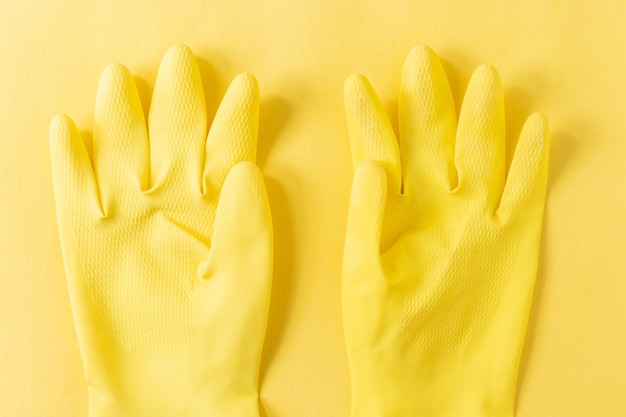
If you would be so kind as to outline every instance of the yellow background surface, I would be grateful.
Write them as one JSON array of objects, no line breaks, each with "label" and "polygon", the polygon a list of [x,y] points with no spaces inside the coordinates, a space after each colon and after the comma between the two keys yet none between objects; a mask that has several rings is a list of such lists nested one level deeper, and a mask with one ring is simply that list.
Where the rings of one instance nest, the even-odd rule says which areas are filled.
[{"label": "yellow background surface", "polygon": [[514,143],[525,118],[534,110],[547,114],[552,127],[551,170],[539,273],[517,391],[517,416],[525,417],[625,416],[626,412],[626,176],[626,2],[622,1],[373,1],[320,0],[304,2],[282,0],[246,1],[33,1],[7,0],[0,2],[0,330],[0,416],[87,416],[87,394],[67,293],[55,218],[47,135],[50,118],[61,111],[71,115],[84,135],[90,136],[98,77],[107,63],[123,62],[136,78],[146,112],[161,56],[172,43],[187,43],[199,59],[211,118],[231,78],[243,71],[255,73],[262,88],[258,163],[266,178],[275,227],[275,271],[269,324],[261,369],[261,406],[266,416],[348,416],[350,388],[341,324],[340,275],[343,238],[352,171],[342,99],[343,80],[351,72],[362,72],[372,81],[396,126],[398,90],[402,63],[412,45],[429,44],[443,60],[458,107],[473,68],[487,62],[498,68],[505,86],[507,141]]}]

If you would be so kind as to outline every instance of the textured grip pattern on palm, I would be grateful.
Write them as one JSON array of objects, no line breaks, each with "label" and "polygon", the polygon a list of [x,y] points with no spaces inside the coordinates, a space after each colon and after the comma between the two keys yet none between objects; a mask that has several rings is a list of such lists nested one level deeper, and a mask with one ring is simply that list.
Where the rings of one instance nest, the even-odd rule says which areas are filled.
[{"label": "textured grip pattern on palm", "polygon": [[[507,281],[515,254],[518,234],[511,227],[504,234],[497,223],[485,217],[483,213],[472,213],[472,208],[465,205],[459,205],[455,209],[442,212],[442,223],[448,221],[447,225],[431,230],[416,230],[414,234],[403,238],[396,244],[418,248],[419,254],[413,262],[408,262],[405,267],[406,277],[420,277],[410,281],[412,287],[406,300],[405,311],[402,318],[403,328],[409,340],[420,350],[431,351],[454,351],[464,346],[483,328],[499,301],[502,290]],[[467,267],[473,264],[486,265],[476,277],[476,270]],[[492,258],[497,258],[499,262],[492,262]],[[460,217],[459,212],[468,217]]]},{"label": "textured grip pattern on palm", "polygon": [[[79,165],[85,162],[67,157],[81,154],[72,148],[77,142],[60,140],[52,149],[64,172],[63,177],[75,180],[61,184],[77,250],[82,263],[82,272],[94,302],[115,339],[132,354],[141,357],[169,357],[188,344],[196,332],[197,320],[193,304],[194,280],[198,275],[198,264],[205,259],[209,251],[220,188],[230,169],[240,161],[254,160],[256,131],[254,127],[259,113],[251,115],[258,104],[251,76],[240,76],[234,81],[221,106],[210,134],[214,137],[205,145],[206,117],[198,69],[188,48],[176,45],[168,53],[160,70],[154,101],[158,103],[151,111],[151,133],[158,137],[151,141],[154,147],[148,156],[148,139],[140,103],[130,75],[122,65],[113,64],[104,71],[100,81],[94,129],[94,169],[98,184],[101,216],[90,210],[88,179]],[[224,148],[219,154],[220,158],[202,172],[204,147]],[[151,179],[147,161],[149,157],[159,160],[162,170],[153,170]],[[59,123],[57,137],[72,137],[67,124]],[[211,178],[211,172],[219,172]]]}]

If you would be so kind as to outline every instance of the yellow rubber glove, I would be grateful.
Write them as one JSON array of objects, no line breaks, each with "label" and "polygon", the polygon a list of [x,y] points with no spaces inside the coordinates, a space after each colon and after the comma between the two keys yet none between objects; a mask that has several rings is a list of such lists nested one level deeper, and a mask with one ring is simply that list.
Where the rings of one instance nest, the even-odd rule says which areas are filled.
[{"label": "yellow rubber glove", "polygon": [[239,75],[230,85],[206,137],[207,119],[200,72],[189,48],[175,45],[165,55],[158,73],[149,116],[149,139],[137,90],[127,69],[117,63],[106,68],[99,83],[94,120],[92,166],[79,132],[68,116],[55,116],[50,127],[50,144],[58,222],[72,309],[88,387],[90,417],[258,416],[258,371],[268,312],[272,264],[272,233],[271,218],[262,176],[255,163],[259,102],[257,82],[250,74]]},{"label": "yellow rubber glove", "polygon": [[442,65],[432,50],[417,46],[408,56],[404,68],[399,103],[400,132],[398,142],[383,108],[365,77],[354,75],[345,84],[345,102],[355,173],[350,203],[344,253],[342,290],[345,333],[352,383],[352,417],[487,417],[513,417],[516,379],[536,273],[548,166],[548,133],[546,119],[537,113],[529,117],[522,131],[507,175],[505,171],[505,139],[502,87],[497,73],[490,65],[477,68],[467,89],[457,127],[455,106]]}]

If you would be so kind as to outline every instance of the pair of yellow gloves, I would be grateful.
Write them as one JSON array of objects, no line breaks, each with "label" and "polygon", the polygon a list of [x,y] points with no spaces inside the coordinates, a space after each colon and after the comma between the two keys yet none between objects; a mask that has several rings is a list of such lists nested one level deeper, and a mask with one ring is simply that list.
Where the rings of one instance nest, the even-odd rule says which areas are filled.
[{"label": "pair of yellow gloves", "polygon": [[[89,391],[89,417],[198,416],[258,417],[258,372],[268,313],[272,272],[272,221],[262,175],[255,163],[259,94],[256,79],[248,74],[238,75],[229,87],[209,130],[200,74],[191,50],[178,44],[166,52],[157,77],[147,127],[135,84],[126,68],[118,64],[106,67],[98,87],[93,130],[93,164],[74,123],[65,115],[54,117],[49,133],[58,222],[73,313]],[[395,134],[380,102],[364,76],[349,76],[345,86],[345,106],[355,172],[346,231],[342,278],[343,320],[351,376],[353,417],[512,417],[516,377],[535,279],[547,175],[548,134],[545,117],[532,114],[522,130],[509,171],[505,172],[503,95],[497,71],[487,65],[478,68],[471,79],[457,123],[454,103],[442,65],[431,49],[416,46],[405,61],[399,100],[399,138]]]}]

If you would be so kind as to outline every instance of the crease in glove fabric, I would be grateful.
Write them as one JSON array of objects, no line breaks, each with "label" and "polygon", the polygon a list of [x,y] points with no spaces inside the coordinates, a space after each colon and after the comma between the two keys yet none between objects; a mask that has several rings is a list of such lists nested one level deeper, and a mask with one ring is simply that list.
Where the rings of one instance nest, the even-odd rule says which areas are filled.
[{"label": "crease in glove fabric", "polygon": [[505,137],[503,94],[499,77],[494,68],[484,65],[476,69],[466,90],[458,121],[450,88],[441,63],[433,51],[420,45],[411,51],[404,64],[399,101],[399,136],[395,135],[379,99],[364,76],[351,75],[345,83],[345,107],[355,174],[350,201],[343,259],[342,298],[345,337],[351,377],[353,417],[423,415],[438,417],[509,417],[514,415],[515,385],[536,274],[548,168],[548,130],[546,118],[536,112],[528,118],[523,128],[507,175],[505,168]]},{"label": "crease in glove fabric", "polygon": [[176,45],[169,49],[160,65],[146,127],[137,90],[127,69],[118,63],[108,66],[103,73],[98,88],[94,120],[94,153],[92,165],[77,128],[68,116],[56,116],[50,126],[50,145],[58,224],[72,309],[88,387],[90,417],[159,416],[258,416],[258,372],[268,313],[272,271],[272,222],[262,174],[255,165],[259,104],[258,82],[249,73],[235,77],[224,97],[207,136],[207,117],[201,79],[194,56],[186,46]]}]

